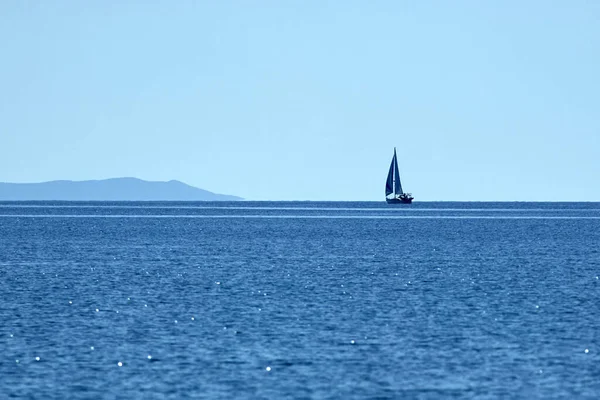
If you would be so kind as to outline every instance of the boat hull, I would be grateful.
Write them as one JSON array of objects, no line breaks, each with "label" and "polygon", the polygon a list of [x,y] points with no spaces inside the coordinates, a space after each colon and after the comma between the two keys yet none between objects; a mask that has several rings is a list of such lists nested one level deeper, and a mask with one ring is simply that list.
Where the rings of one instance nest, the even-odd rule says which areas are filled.
[{"label": "boat hull", "polygon": [[386,203],[389,204],[411,204],[413,199],[414,198],[392,198],[390,199],[386,199]]}]

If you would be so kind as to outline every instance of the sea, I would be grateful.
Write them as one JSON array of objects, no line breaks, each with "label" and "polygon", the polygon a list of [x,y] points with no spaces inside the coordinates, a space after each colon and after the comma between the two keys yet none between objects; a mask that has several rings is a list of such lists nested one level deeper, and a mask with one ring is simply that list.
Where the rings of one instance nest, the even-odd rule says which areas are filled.
[{"label": "sea", "polygon": [[533,398],[600,399],[600,203],[564,203],[416,202],[412,205],[389,205],[379,202],[1,202],[0,207],[0,399],[356,399]]}]

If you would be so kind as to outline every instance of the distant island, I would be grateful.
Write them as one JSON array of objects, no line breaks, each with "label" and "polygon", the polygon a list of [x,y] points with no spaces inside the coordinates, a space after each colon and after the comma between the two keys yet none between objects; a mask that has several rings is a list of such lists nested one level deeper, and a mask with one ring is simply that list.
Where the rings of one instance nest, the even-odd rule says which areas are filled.
[{"label": "distant island", "polygon": [[244,200],[240,197],[215,193],[188,185],[175,179],[167,182],[157,181],[146,181],[135,178],[115,178],[103,180],[74,181],[62,180],[38,183],[0,183],[0,200],[9,201],[44,200],[85,201],[214,201],[233,201]]}]

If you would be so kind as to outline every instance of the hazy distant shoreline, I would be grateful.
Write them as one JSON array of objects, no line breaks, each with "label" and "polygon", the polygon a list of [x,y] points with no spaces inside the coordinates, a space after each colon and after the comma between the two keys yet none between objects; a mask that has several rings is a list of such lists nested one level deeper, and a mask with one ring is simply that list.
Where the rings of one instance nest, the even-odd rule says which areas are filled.
[{"label": "hazy distant shoreline", "polygon": [[215,193],[188,185],[182,182],[174,180],[168,181],[147,181],[135,178],[111,178],[113,179],[76,181],[61,180],[36,183],[10,183],[0,182],[0,201],[238,201],[243,199],[237,196]]}]

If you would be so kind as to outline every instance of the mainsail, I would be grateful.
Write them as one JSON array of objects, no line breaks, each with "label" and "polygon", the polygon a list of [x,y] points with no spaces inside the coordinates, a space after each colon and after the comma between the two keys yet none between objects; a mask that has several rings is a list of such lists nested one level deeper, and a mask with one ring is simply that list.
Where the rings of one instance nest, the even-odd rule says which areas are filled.
[{"label": "mainsail", "polygon": [[400,176],[398,168],[396,152],[396,150],[394,147],[394,169],[395,177],[394,175],[395,191],[395,195],[399,195],[403,194],[402,186],[401,185]]}]

